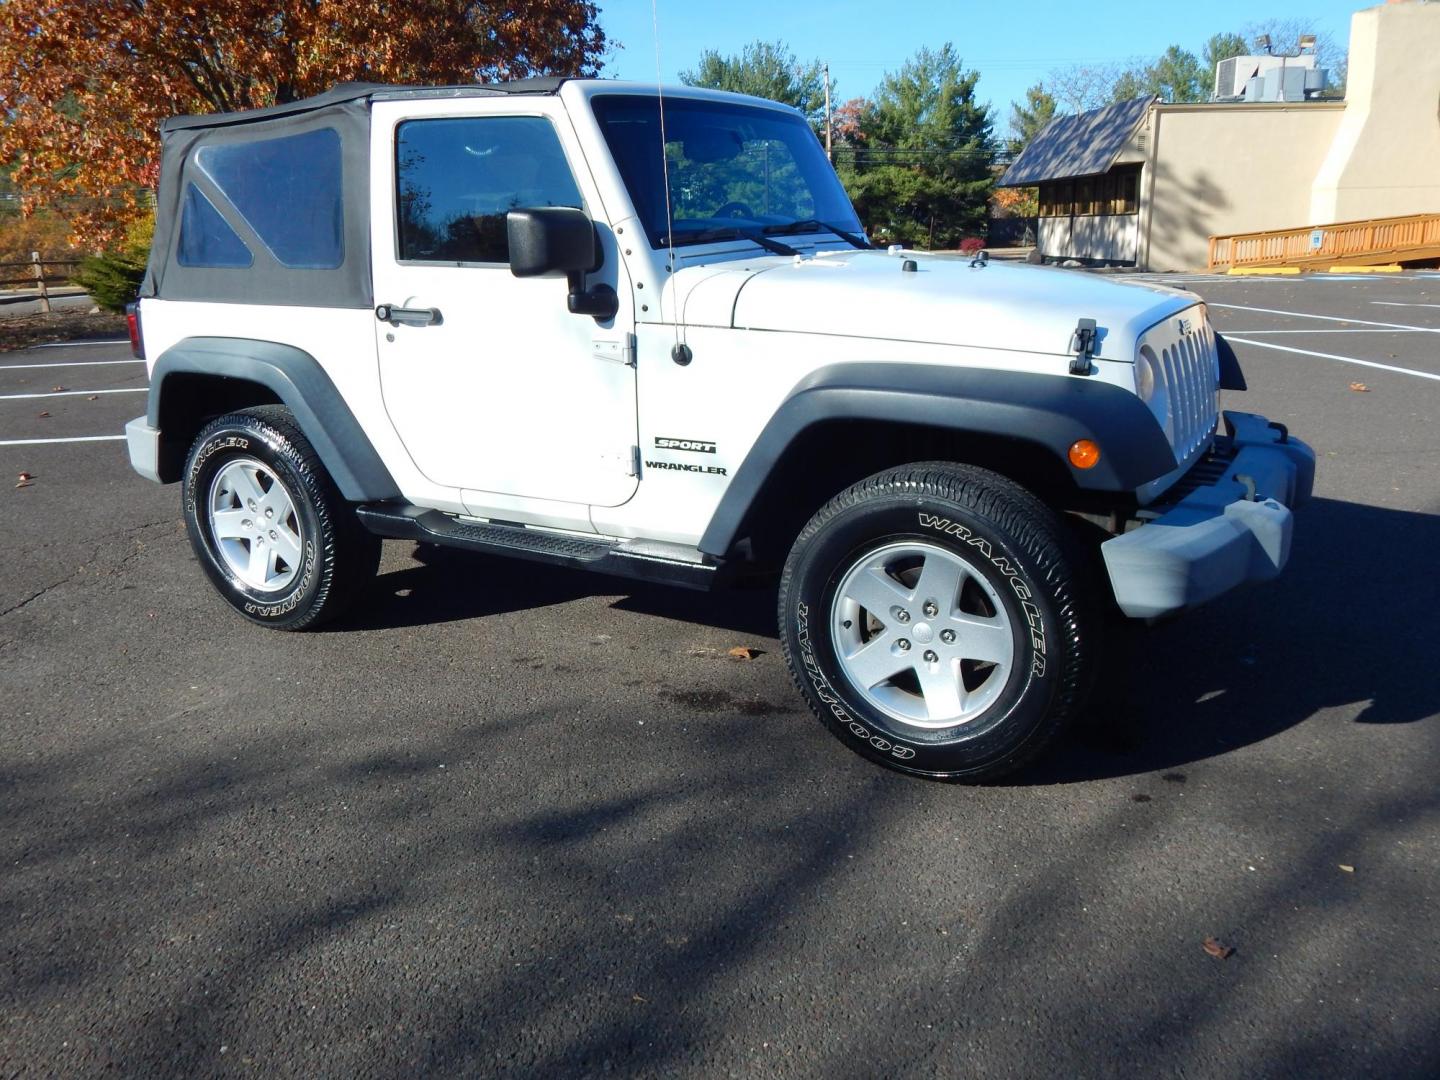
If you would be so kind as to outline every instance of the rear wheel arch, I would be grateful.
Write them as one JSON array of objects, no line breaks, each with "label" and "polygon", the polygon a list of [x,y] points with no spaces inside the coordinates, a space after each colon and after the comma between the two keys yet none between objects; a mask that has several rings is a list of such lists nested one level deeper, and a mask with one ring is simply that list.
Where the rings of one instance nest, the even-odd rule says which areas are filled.
[{"label": "rear wheel arch", "polygon": [[286,406],[344,497],[351,502],[388,500],[401,496],[397,485],[329,376],[311,354],[292,346],[260,340],[194,337],[183,340],[161,354],[152,371],[147,423],[161,431],[160,477],[167,482],[180,479],[184,458],[196,433],[215,417],[253,406],[280,404]]}]

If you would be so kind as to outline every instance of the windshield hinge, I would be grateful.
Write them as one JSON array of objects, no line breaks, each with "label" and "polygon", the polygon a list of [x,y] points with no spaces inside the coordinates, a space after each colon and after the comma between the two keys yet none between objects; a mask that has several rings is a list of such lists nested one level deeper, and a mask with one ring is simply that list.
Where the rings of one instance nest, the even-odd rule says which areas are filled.
[{"label": "windshield hinge", "polygon": [[1070,345],[1070,350],[1076,354],[1070,363],[1069,370],[1071,374],[1084,375],[1093,373],[1092,357],[1098,343],[1098,337],[1096,320],[1092,318],[1079,318]]}]

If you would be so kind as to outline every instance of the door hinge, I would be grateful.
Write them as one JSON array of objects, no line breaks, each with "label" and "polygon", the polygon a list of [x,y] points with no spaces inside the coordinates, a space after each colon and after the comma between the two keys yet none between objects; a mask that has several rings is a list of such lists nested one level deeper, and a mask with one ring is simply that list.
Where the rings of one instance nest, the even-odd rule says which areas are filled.
[{"label": "door hinge", "polygon": [[640,476],[641,458],[641,450],[639,446],[633,446],[630,448],[629,461],[629,469],[627,475],[634,477]]},{"label": "door hinge", "polygon": [[632,367],[636,365],[636,339],[634,334],[625,334],[619,339],[592,339],[592,347],[594,357]]}]

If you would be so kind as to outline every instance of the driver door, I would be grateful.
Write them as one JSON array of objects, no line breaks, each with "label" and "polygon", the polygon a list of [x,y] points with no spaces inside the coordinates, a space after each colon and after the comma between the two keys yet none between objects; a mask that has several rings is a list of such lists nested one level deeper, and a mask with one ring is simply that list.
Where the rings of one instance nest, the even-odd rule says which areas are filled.
[{"label": "driver door", "polygon": [[618,316],[602,324],[590,316],[569,314],[565,277],[516,278],[509,269],[505,216],[511,208],[577,206],[602,219],[597,195],[560,104],[550,99],[476,99],[465,100],[462,115],[455,99],[375,102],[372,115],[373,294],[387,321],[376,321],[380,381],[389,418],[418,469],[436,484],[462,489],[467,507],[485,517],[487,508],[515,506],[516,497],[581,505],[616,506],[635,492],[636,400],[634,368],[629,365],[634,306],[617,274],[619,259],[607,227],[599,228],[605,262],[587,283],[609,282],[622,298]]}]

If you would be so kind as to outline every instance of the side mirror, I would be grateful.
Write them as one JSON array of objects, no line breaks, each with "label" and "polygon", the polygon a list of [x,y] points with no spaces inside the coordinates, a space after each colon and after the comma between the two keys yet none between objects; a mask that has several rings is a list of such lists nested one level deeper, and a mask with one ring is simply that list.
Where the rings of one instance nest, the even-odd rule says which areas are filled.
[{"label": "side mirror", "polygon": [[568,283],[567,307],[571,313],[591,315],[598,320],[609,320],[618,312],[618,297],[611,286],[601,284],[587,290],[584,286],[584,276],[600,267],[603,254],[592,220],[581,210],[562,206],[511,210],[507,215],[507,232],[512,275],[519,277],[534,277],[564,272]]},{"label": "side mirror", "polygon": [[558,272],[583,273],[598,269],[600,253],[593,222],[582,210],[562,206],[511,210],[507,215],[507,230],[511,272],[518,277],[534,277]]}]

